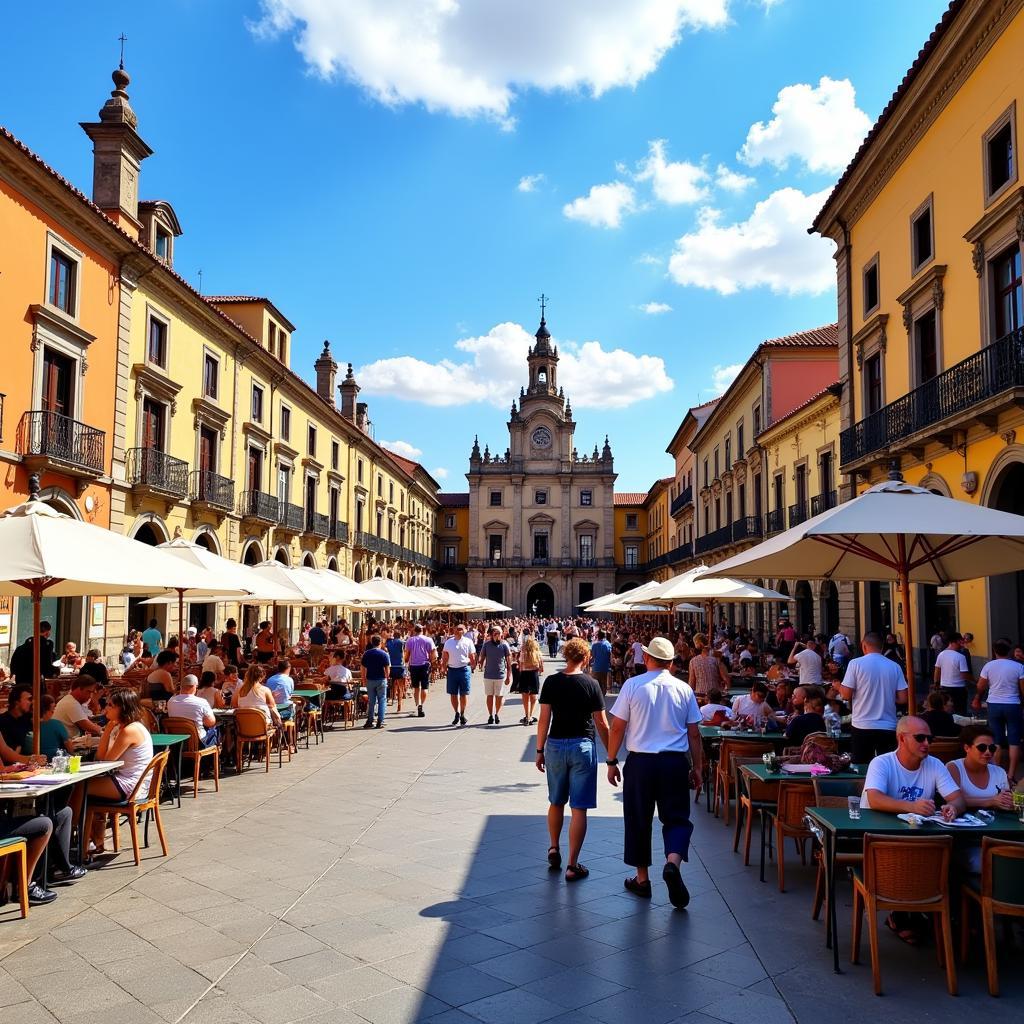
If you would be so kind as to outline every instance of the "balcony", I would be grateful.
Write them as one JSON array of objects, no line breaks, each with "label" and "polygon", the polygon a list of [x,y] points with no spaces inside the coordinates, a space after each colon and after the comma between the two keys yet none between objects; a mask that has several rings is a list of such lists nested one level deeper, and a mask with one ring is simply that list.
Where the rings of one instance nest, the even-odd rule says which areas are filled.
[{"label": "balcony", "polygon": [[105,442],[105,432],[58,413],[42,410],[24,412],[19,422],[16,434],[16,452],[21,455],[29,471],[41,471],[51,468],[82,479],[93,479],[103,474]]},{"label": "balcony", "polygon": [[816,516],[827,510],[837,506],[837,491],[833,490],[811,497],[811,517]]},{"label": "balcony", "polygon": [[305,513],[302,507],[278,498],[278,505],[277,526],[280,531],[296,534],[303,532],[305,524]]},{"label": "balcony", "polygon": [[672,500],[670,507],[670,514],[673,518],[680,514],[686,506],[692,504],[693,500],[693,490],[692,485],[683,489],[677,497]]},{"label": "balcony", "polygon": [[948,446],[953,443],[952,430],[964,430],[973,423],[981,423],[995,431],[999,411],[1024,400],[1024,329],[1018,329],[972,355],[843,431],[840,438],[841,462],[844,467],[874,460],[895,452],[923,447],[927,441],[939,441]]},{"label": "balcony", "polygon": [[789,527],[792,528],[806,521],[808,517],[808,507],[806,501],[802,501],[789,506],[788,515]]},{"label": "balcony", "polygon": [[719,548],[729,544],[732,540],[732,529],[731,525],[727,525],[707,534],[696,538],[695,543],[695,553],[699,554]]},{"label": "balcony", "polygon": [[233,481],[208,470],[195,470],[189,476],[189,496],[193,506],[206,506],[215,511],[222,512],[229,512],[234,504],[234,494]]},{"label": "balcony", "polygon": [[551,565],[551,559],[547,556],[535,556],[530,559],[530,565],[536,567],[547,567]]},{"label": "balcony", "polygon": [[166,499],[183,499],[188,491],[189,472],[187,462],[173,457],[158,449],[146,447],[137,447],[126,450],[126,479],[132,486],[136,504],[144,497],[151,495]]},{"label": "balcony", "polygon": [[243,522],[247,520],[260,525],[269,525],[276,524],[278,520],[279,506],[277,497],[260,491],[250,490],[240,493],[237,510]]},{"label": "balcony", "polygon": [[785,510],[781,508],[771,510],[766,514],[765,535],[770,536],[784,531],[785,527]]},{"label": "balcony", "polygon": [[679,545],[668,553],[668,563],[674,565],[688,560],[693,557],[693,544],[689,542]]},{"label": "balcony", "polygon": [[319,538],[325,539],[329,536],[330,528],[329,520],[327,516],[307,509],[305,516],[305,520],[303,532],[308,535]]},{"label": "balcony", "polygon": [[738,542],[746,540],[756,540],[762,538],[762,529],[760,517],[756,516],[745,516],[736,520],[732,525],[732,538],[733,542]]},{"label": "balcony", "polygon": [[347,543],[349,539],[348,523],[336,519],[332,521],[329,520],[327,537],[331,541],[343,543]]}]

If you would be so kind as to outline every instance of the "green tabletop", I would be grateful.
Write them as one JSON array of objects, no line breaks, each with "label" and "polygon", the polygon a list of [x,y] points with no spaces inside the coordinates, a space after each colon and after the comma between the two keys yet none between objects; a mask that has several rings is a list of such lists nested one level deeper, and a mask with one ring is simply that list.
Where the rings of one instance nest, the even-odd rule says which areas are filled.
[{"label": "green tabletop", "polygon": [[863,809],[859,819],[854,820],[849,817],[848,811],[842,808],[832,808],[808,807],[806,813],[828,831],[842,838],[858,838],[867,833],[905,836],[912,837],[923,836],[950,835],[968,838],[986,835],[1017,839],[1024,839],[1024,823],[1020,822],[1015,814],[1008,812],[997,812],[993,822],[982,827],[961,828],[944,827],[928,821],[914,829],[894,814]]},{"label": "green tabletop", "polygon": [[152,733],[151,738],[154,749],[169,747],[179,743],[185,742],[190,738],[188,734],[174,734]]},{"label": "green tabletop", "polygon": [[[794,746],[799,746],[795,741],[787,741],[784,732],[776,730],[762,734],[758,731],[748,732],[731,729],[723,729],[719,726],[700,725],[699,729],[702,739],[709,741],[715,741],[724,739],[753,740],[769,740],[775,743],[789,743]],[[848,732],[844,732],[838,737],[841,742],[849,742],[853,736]]]},{"label": "green tabletop", "polygon": [[827,774],[797,773],[789,773],[781,771],[771,772],[766,765],[762,764],[744,764],[738,766],[741,772],[762,782],[805,782],[809,783],[815,778],[826,780],[836,779],[843,780],[852,780],[863,779],[866,771],[865,766],[851,765],[849,770],[834,770]]},{"label": "green tabletop", "polygon": [[318,689],[293,689],[293,695],[303,697],[303,698],[316,700],[320,699],[325,691]]}]

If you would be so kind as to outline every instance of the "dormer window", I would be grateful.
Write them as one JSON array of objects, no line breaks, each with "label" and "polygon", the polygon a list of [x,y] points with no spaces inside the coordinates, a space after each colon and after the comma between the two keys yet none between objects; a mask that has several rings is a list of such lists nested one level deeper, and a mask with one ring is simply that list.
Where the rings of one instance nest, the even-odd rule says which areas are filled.
[{"label": "dormer window", "polygon": [[154,249],[157,256],[164,261],[169,263],[171,259],[171,234],[158,225],[155,231],[155,244]]}]

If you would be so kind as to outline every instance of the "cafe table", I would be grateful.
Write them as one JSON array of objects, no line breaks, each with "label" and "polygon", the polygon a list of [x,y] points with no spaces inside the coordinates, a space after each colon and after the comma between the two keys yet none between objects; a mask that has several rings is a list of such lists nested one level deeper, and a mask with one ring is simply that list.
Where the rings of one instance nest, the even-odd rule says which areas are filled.
[{"label": "cafe table", "polygon": [[323,696],[326,691],[316,688],[304,688],[293,690],[293,695],[305,698],[307,700],[315,703],[318,708],[321,706]]},{"label": "cafe table", "polygon": [[[42,813],[52,819],[54,811],[53,793],[108,774],[123,766],[123,760],[103,761],[83,762],[77,772],[54,774],[44,771],[27,779],[10,782],[0,782],[0,801],[29,800],[43,799],[44,803]],[[80,861],[85,847],[85,824],[87,820],[88,795],[84,793],[78,824],[80,840]],[[43,853],[43,878],[48,876],[49,842]]]},{"label": "cafe table", "polygon": [[[151,738],[155,754],[165,750],[176,748],[176,764],[175,787],[178,807],[180,808],[181,802],[182,756],[184,746],[190,737],[185,734],[152,733]],[[169,780],[166,784],[166,788],[172,802],[174,802],[174,794],[171,794]],[[163,798],[161,793],[161,803]]]},{"label": "cafe table", "polygon": [[[769,784],[785,782],[812,785],[815,778],[854,781],[863,780],[866,770],[865,766],[852,764],[846,769],[815,773],[810,771],[789,772],[781,770],[773,771],[763,763],[759,763],[739,765],[741,780],[749,792],[749,780]],[[766,827],[766,819],[768,807],[758,807],[760,830],[760,881],[765,882],[766,849],[770,849],[768,842],[770,835]],[[737,819],[742,817],[742,805],[737,805]],[[742,821],[736,828],[742,829]]]},{"label": "cafe table", "polygon": [[835,867],[837,847],[840,841],[862,841],[865,834],[883,835],[913,842],[916,838],[952,835],[955,843],[979,843],[982,836],[1014,841],[1024,841],[1024,825],[1013,812],[996,812],[993,821],[983,826],[971,827],[946,827],[927,821],[917,828],[912,828],[895,814],[862,809],[857,820],[850,818],[847,808],[807,808],[808,823],[821,840],[825,862],[827,901],[826,944],[833,950],[834,972],[840,974],[838,945],[835,888]]}]

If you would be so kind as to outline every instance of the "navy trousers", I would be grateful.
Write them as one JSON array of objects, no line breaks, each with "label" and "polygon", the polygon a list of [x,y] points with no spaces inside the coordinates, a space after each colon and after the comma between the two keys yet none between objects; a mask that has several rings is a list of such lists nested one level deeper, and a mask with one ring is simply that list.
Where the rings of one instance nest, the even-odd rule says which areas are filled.
[{"label": "navy trousers", "polygon": [[684,861],[688,860],[688,849],[693,827],[690,821],[689,758],[685,752],[665,751],[657,753],[629,753],[623,769],[623,813],[625,830],[624,863],[636,867],[648,867],[652,862],[652,827],[655,808],[661,821],[665,854],[678,853]]}]

